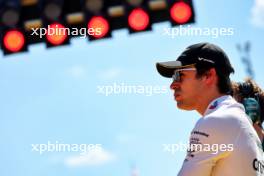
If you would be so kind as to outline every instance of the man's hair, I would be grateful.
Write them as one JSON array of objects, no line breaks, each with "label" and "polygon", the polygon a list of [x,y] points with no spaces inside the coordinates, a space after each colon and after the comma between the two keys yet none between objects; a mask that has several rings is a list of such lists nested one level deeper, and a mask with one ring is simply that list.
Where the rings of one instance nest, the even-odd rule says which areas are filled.
[{"label": "man's hair", "polygon": [[[208,65],[198,66],[200,65],[196,66],[197,72],[196,77],[199,78],[206,74],[211,68],[214,68],[216,71],[217,77],[218,75],[218,80],[217,85],[219,92],[225,94],[230,94],[228,95],[232,94],[232,86],[231,81],[229,77],[229,76],[225,75],[216,68],[210,65]],[[234,72],[233,70],[232,72]]]},{"label": "man's hair", "polygon": [[[260,107],[261,123],[264,121],[264,91],[257,85],[255,81],[254,81],[250,78],[246,78],[244,83],[245,83],[251,86],[252,88],[252,94],[254,95],[249,95],[249,97],[253,96],[257,94],[258,96],[258,102]],[[241,83],[233,82],[232,83],[232,93],[234,97],[238,102],[242,103],[243,99],[246,98],[247,94],[246,96],[242,91],[240,87]]]}]

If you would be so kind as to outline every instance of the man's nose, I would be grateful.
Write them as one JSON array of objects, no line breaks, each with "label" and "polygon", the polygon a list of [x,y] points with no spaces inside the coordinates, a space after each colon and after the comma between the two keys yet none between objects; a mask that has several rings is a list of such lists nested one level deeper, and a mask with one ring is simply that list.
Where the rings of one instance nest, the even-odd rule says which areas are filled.
[{"label": "man's nose", "polygon": [[173,81],[170,86],[170,89],[174,90],[178,88],[179,88],[180,84],[180,82],[174,81]]}]

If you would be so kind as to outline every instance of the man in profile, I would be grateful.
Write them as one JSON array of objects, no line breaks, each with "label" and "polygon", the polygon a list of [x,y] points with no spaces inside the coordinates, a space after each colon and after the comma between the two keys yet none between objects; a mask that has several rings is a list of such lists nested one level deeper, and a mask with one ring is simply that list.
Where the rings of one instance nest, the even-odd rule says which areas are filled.
[{"label": "man in profile", "polygon": [[[190,46],[180,55],[176,61],[160,62],[156,64],[157,69],[160,74],[165,77],[172,78],[172,83],[170,87],[174,92],[174,96],[177,103],[177,108],[185,110],[196,110],[201,116],[191,133],[189,144],[191,148],[188,152],[178,176],[255,176],[264,175],[264,166],[261,145],[261,143],[256,133],[248,119],[243,106],[235,101],[230,95],[232,90],[229,75],[235,71],[230,63],[229,58],[221,48],[213,44],[207,43],[199,43]],[[204,147],[200,148],[194,147],[195,145],[206,146],[206,151]],[[208,151],[208,146],[213,147]],[[218,150],[215,152],[216,145]]]}]

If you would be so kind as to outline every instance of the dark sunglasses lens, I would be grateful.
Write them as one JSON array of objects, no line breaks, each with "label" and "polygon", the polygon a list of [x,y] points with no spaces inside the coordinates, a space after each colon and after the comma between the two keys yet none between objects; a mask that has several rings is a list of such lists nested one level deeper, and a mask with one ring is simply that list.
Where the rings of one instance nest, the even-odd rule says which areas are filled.
[{"label": "dark sunglasses lens", "polygon": [[179,71],[175,71],[174,75],[173,76],[173,81],[179,82],[180,80],[180,75]]}]

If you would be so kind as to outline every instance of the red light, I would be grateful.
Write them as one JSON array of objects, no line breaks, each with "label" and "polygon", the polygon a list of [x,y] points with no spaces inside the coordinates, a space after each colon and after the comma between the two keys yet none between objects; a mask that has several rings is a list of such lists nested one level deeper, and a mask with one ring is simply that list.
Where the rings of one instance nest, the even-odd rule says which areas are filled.
[{"label": "red light", "polygon": [[185,23],[189,20],[192,15],[192,13],[191,9],[189,5],[183,2],[178,2],[176,3],[175,3],[172,7],[170,11],[170,14],[173,20],[178,23],[181,24]]},{"label": "red light", "polygon": [[3,42],[6,49],[12,52],[16,52],[20,51],[23,47],[25,43],[25,39],[23,34],[19,31],[15,30],[10,30],[12,31],[9,31],[4,35]]},{"label": "red light", "polygon": [[130,27],[135,30],[138,31],[144,30],[148,27],[149,23],[149,15],[143,10],[139,8],[135,9],[130,13],[130,14],[128,18],[128,22]]},{"label": "red light", "polygon": [[88,24],[88,31],[89,35],[93,36],[93,37],[98,39],[99,38],[103,38],[109,31],[109,25],[108,21],[104,18],[100,16],[94,16],[96,17],[92,17]]},{"label": "red light", "polygon": [[48,30],[46,36],[48,42],[54,45],[59,45],[63,43],[66,39],[68,34],[66,29],[63,25],[58,23],[53,23],[55,24],[52,24],[48,26]]}]

